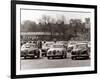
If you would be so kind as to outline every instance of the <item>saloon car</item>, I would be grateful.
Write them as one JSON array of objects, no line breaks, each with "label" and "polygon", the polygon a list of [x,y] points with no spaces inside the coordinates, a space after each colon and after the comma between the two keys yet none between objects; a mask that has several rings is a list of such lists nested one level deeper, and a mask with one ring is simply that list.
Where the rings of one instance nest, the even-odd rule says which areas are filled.
[{"label": "saloon car", "polygon": [[80,43],[81,44],[76,44],[73,48],[71,52],[71,59],[73,60],[78,59],[85,58],[89,59],[90,54],[89,49],[87,44],[83,43],[82,44]]},{"label": "saloon car", "polygon": [[38,58],[40,57],[40,52],[37,45],[32,43],[27,43],[23,45],[22,44],[21,51],[21,56],[25,58],[26,60],[27,57]]},{"label": "saloon car", "polygon": [[64,45],[62,44],[53,44],[51,48],[47,51],[47,58],[49,59],[58,58],[58,57],[62,58],[66,58],[67,56],[67,51]]}]

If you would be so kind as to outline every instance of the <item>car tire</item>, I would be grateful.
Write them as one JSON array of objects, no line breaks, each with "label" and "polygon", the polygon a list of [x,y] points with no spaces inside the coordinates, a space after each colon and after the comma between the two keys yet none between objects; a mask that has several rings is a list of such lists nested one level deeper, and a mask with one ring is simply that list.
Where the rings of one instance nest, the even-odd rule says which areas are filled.
[{"label": "car tire", "polygon": [[67,55],[65,55],[64,58],[65,60],[67,57]]},{"label": "car tire", "polygon": [[34,56],[31,57],[34,59]]},{"label": "car tire", "polygon": [[88,57],[87,55],[86,59],[90,59],[89,55]]},{"label": "car tire", "polygon": [[71,57],[72,60],[76,60],[76,58],[75,57]]},{"label": "car tire", "polygon": [[28,57],[24,56],[24,60],[25,59]]},{"label": "car tire", "polygon": [[46,57],[49,59],[50,59],[50,57]]},{"label": "car tire", "polygon": [[53,57],[46,57],[49,59],[53,59]]},{"label": "car tire", "polygon": [[60,57],[63,59],[65,59],[67,57],[64,55]]},{"label": "car tire", "polygon": [[40,58],[40,52],[38,52],[37,57],[38,58]]},{"label": "car tire", "polygon": [[61,56],[62,59],[64,59],[64,56]]},{"label": "car tire", "polygon": [[44,58],[45,57],[47,56],[45,52]]}]

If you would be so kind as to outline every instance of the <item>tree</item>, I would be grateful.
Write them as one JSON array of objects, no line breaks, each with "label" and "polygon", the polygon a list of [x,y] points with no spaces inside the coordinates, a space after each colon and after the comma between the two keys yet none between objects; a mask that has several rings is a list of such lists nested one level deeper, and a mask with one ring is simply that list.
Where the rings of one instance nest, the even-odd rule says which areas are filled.
[{"label": "tree", "polygon": [[37,31],[37,24],[35,22],[28,20],[26,20],[26,22],[25,20],[23,24],[21,24],[21,32],[33,32]]},{"label": "tree", "polygon": [[65,22],[66,20],[64,16],[62,15],[61,17],[57,19],[57,23],[58,27],[59,35],[62,36],[63,39],[65,39],[65,30],[66,32],[65,26]]},{"label": "tree", "polygon": [[42,30],[45,32],[49,31],[50,32],[51,40],[53,37],[53,28],[52,23],[53,25],[53,19],[49,16],[43,15],[41,20],[40,18],[39,20],[42,25]]}]

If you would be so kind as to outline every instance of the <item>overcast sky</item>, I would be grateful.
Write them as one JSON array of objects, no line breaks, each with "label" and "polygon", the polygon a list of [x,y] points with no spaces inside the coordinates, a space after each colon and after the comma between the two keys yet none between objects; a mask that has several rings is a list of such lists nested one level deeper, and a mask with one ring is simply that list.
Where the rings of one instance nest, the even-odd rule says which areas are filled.
[{"label": "overcast sky", "polygon": [[21,22],[22,24],[25,20],[29,20],[34,21],[38,23],[39,21],[39,19],[41,19],[43,15],[46,15],[51,17],[55,19],[59,19],[62,15],[65,16],[66,20],[66,23],[68,23],[70,19],[81,19],[83,22],[85,18],[89,17],[90,19],[91,15],[90,17],[90,13],[74,12],[71,12],[67,11],[69,12],[65,11],[67,12],[59,11],[48,11],[44,10],[46,11],[40,10],[21,10]]}]

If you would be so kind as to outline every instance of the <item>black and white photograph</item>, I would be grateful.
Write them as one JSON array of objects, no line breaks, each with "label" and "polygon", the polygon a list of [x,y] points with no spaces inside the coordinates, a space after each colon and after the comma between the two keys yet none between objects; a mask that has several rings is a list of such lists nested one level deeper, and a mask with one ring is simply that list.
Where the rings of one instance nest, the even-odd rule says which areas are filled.
[{"label": "black and white photograph", "polygon": [[20,50],[21,56],[21,69],[35,69],[46,68],[50,68],[69,67],[75,67],[90,66],[90,62],[91,58],[90,53],[91,55],[91,49],[90,30],[91,32],[90,12],[81,12],[75,11],[77,12],[67,11],[55,11],[43,10],[21,9],[21,17],[20,34],[20,38],[21,52]]},{"label": "black and white photograph", "polygon": [[91,6],[88,8],[84,6],[85,7],[71,7],[66,4],[66,6],[61,7],[59,3],[58,6],[51,6],[50,4],[46,5],[46,3],[43,5],[41,2],[38,6],[38,3],[36,4],[33,2],[34,5],[24,5],[20,4],[19,6],[17,3],[16,8],[16,74],[18,75],[29,74],[38,74],[57,73],[63,73],[68,72],[66,73],[75,72],[83,72],[87,71],[86,73],[89,71],[95,71],[96,61],[95,38],[95,26],[96,28],[95,19],[96,19],[95,14],[95,6]]}]

